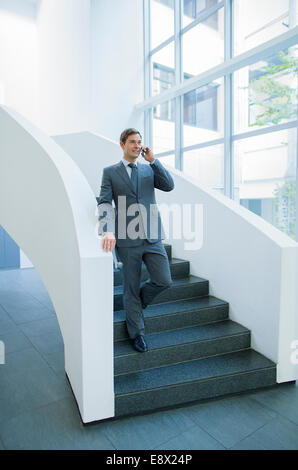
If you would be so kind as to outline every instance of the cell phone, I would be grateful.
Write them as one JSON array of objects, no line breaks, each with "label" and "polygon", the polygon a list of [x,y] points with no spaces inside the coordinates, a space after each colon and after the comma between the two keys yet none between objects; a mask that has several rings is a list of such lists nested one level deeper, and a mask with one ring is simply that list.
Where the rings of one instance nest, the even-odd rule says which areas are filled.
[{"label": "cell phone", "polygon": [[147,152],[145,151],[147,150],[142,149],[141,151],[141,155],[144,157]]}]

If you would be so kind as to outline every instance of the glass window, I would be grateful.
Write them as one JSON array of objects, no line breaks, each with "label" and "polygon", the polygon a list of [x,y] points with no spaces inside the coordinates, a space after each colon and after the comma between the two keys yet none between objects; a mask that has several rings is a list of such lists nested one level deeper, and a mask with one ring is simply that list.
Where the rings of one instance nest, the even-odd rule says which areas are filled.
[{"label": "glass window", "polygon": [[286,32],[297,24],[297,1],[287,0],[234,0],[234,54],[237,55],[271,39],[281,34]]},{"label": "glass window", "polygon": [[175,158],[174,154],[173,154],[162,157],[158,157],[161,163],[169,166],[175,168]]},{"label": "glass window", "polygon": [[183,61],[183,68],[184,78],[189,78],[207,70],[215,66],[224,61],[224,8],[221,9],[202,22],[201,22],[182,35]]},{"label": "glass window", "polygon": [[175,149],[175,100],[171,100],[171,101],[160,104],[156,106],[153,110],[153,150],[155,154],[160,153],[171,150]]},{"label": "glass window", "polygon": [[297,119],[297,86],[298,48],[297,46],[281,52],[265,60],[244,68],[234,73],[234,87],[235,101],[234,126],[235,132],[239,132],[266,127],[286,122]]},{"label": "glass window", "polygon": [[174,35],[174,0],[151,0],[150,4],[151,26],[151,50],[153,49],[166,40],[170,37]]},{"label": "glass window", "polygon": [[294,128],[239,140],[234,142],[235,197],[240,203],[290,236],[295,240],[296,208],[296,184],[297,136],[297,130]]},{"label": "glass window", "polygon": [[223,77],[207,85],[198,88],[187,93],[183,97],[183,143],[184,147],[216,139],[223,137],[224,131],[224,96]]},{"label": "glass window", "polygon": [[[218,191],[224,193],[224,149],[233,156],[232,183],[234,187],[234,199],[295,239],[296,215],[297,136],[296,127],[274,132],[274,125],[292,126],[298,117],[298,44],[271,54],[267,57],[256,55],[255,63],[234,72],[232,68],[226,72],[232,77],[232,111],[229,104],[225,114],[224,76],[195,89],[191,88],[192,78],[210,70],[225,61],[225,38],[230,32],[230,20],[233,34],[233,56],[238,55],[278,37],[297,25],[298,15],[298,0],[229,0],[225,2],[218,0],[150,0],[151,9],[151,50],[170,38],[171,42],[150,57],[151,75],[151,96],[157,96],[172,88],[176,89],[175,63],[181,59],[183,83],[187,80],[190,85],[187,93],[182,94],[182,149],[174,147],[181,141],[175,134],[177,127],[176,98],[163,103],[156,99],[152,105],[152,127],[153,151],[157,154],[170,153],[161,160],[174,167],[176,152],[182,153],[182,167],[184,172],[194,178],[201,184]],[[181,35],[181,56],[176,58],[174,36],[175,6],[178,2],[181,7],[181,24],[187,31]],[[232,138],[225,142],[224,119],[233,119]],[[267,132],[262,135],[237,139],[237,134],[248,133],[255,130]],[[232,4],[231,18],[226,17],[223,5]],[[200,144],[206,144],[203,148],[196,149]],[[216,12],[209,14],[211,10],[217,8]],[[201,19],[208,14],[208,18]]]},{"label": "glass window", "polygon": [[222,192],[224,181],[224,145],[213,145],[215,146],[206,147],[190,151],[184,152],[183,157],[183,169],[184,173],[196,179],[200,183],[218,191]]},{"label": "glass window", "polygon": [[172,87],[175,83],[175,67],[174,46],[174,42],[172,42],[160,50],[151,57],[152,77],[152,95],[156,95]]},{"label": "glass window", "polygon": [[[183,27],[187,26],[190,23],[196,19],[200,14],[219,3],[221,0],[183,0]],[[208,18],[207,23],[212,27],[216,28],[216,16]]]},{"label": "glass window", "polygon": [[165,102],[162,103],[155,106],[154,109],[153,114],[155,119],[159,119],[167,121],[171,121],[174,122],[175,120],[175,99],[173,99],[173,100]]}]

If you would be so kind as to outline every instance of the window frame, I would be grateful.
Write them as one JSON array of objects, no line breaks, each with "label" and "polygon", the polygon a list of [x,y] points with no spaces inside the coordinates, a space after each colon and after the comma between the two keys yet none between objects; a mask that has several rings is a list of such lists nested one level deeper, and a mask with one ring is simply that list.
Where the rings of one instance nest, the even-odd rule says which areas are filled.
[{"label": "window frame", "polygon": [[[233,124],[234,99],[233,84],[234,72],[242,68],[267,58],[298,43],[298,26],[293,25],[287,32],[240,54],[234,56],[234,26],[234,14],[233,6],[234,0],[223,0],[199,14],[197,18],[185,27],[182,27],[183,11],[183,0],[174,0],[175,12],[174,35],[150,51],[150,0],[143,0],[144,16],[144,73],[145,79],[144,100],[136,105],[136,111],[144,113],[144,121],[145,125],[144,134],[146,141],[152,146],[153,107],[174,99],[175,105],[175,148],[160,154],[156,154],[156,158],[175,153],[175,168],[183,171],[183,153],[190,150],[216,145],[220,143],[224,143],[224,194],[234,200],[234,172],[233,143],[237,140],[278,131],[283,129],[298,128],[298,119],[288,122],[241,133],[234,133]],[[218,139],[186,147],[183,146],[183,95],[200,87],[210,85],[213,80],[224,77],[224,136]],[[183,82],[182,65],[183,61],[182,38],[185,33],[220,9],[224,7],[224,62]],[[151,86],[151,56],[166,46],[174,40],[175,50],[175,85],[158,95],[150,96]],[[297,150],[296,163],[296,207],[298,211],[298,152]],[[294,10],[295,0],[290,0],[290,12]],[[296,221],[296,238],[298,242],[298,215]]]}]

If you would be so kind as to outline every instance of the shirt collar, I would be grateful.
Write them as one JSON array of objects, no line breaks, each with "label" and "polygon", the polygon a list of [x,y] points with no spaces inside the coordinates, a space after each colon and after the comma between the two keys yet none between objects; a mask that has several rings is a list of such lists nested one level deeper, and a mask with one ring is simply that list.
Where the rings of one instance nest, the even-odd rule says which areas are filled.
[{"label": "shirt collar", "polygon": [[[123,158],[122,157],[122,162],[125,166],[126,168],[130,162]],[[136,166],[138,163],[136,160],[135,162]]]}]

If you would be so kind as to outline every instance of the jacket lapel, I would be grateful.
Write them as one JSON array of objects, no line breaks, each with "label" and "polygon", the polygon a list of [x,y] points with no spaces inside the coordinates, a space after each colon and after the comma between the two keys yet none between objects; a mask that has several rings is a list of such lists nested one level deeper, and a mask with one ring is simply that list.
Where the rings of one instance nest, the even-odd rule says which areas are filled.
[{"label": "jacket lapel", "polygon": [[144,165],[140,164],[138,164],[137,176],[138,178],[138,187],[137,185],[138,190],[138,194],[139,196],[141,185],[141,180],[143,176],[143,171]]},{"label": "jacket lapel", "polygon": [[135,193],[131,180],[123,163],[120,161],[117,167],[117,171],[118,173],[125,182],[127,185],[128,183],[129,188]]},{"label": "jacket lapel", "polygon": [[[117,167],[117,171],[118,173],[124,180],[129,186],[129,187],[134,194],[136,194],[130,178],[124,165],[121,160]],[[140,164],[137,165],[138,190],[138,194],[139,194],[141,186],[141,182],[143,175],[143,171],[144,165]]]}]

